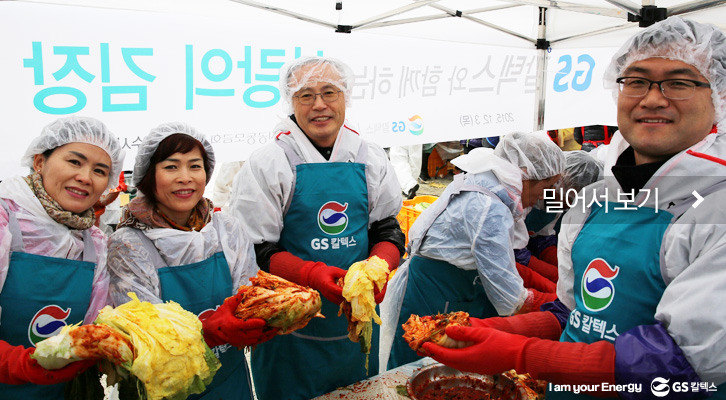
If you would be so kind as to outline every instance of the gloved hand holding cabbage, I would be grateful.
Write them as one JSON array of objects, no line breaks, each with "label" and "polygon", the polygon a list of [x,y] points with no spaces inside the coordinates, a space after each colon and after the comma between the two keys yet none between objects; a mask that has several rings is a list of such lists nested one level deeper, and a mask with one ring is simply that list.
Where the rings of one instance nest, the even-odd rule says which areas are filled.
[{"label": "gloved hand holding cabbage", "polygon": [[313,317],[324,317],[320,312],[322,305],[320,294],[315,290],[291,282],[272,274],[259,270],[257,276],[250,279],[251,285],[241,287],[238,293],[235,297],[239,297],[239,302],[234,315],[241,320],[256,319],[263,319],[269,327],[279,328],[278,334],[286,334],[306,326]]},{"label": "gloved hand holding cabbage", "polygon": [[338,315],[344,314],[348,321],[348,336],[351,341],[360,343],[362,353],[366,353],[366,370],[368,367],[368,356],[370,352],[372,333],[372,324],[374,320],[379,326],[382,322],[375,310],[377,304],[374,293],[374,287],[380,291],[384,288],[387,282],[389,271],[389,264],[375,255],[365,260],[354,263],[348,270],[342,282],[338,282],[344,287],[342,293],[345,300],[341,304]]},{"label": "gloved hand holding cabbage", "polygon": [[[115,308],[107,306],[102,309],[93,325],[65,327],[60,334],[39,343],[33,356],[42,367],[49,369],[59,368],[77,359],[103,359],[108,377],[107,384],[111,385],[123,379],[137,380],[142,384],[137,384],[138,398],[153,400],[185,400],[189,395],[203,392],[221,365],[204,341],[202,334],[202,325],[197,316],[183,309],[176,303],[153,304],[139,301],[135,293],[129,293],[131,301]],[[77,398],[84,398],[80,392]]]}]

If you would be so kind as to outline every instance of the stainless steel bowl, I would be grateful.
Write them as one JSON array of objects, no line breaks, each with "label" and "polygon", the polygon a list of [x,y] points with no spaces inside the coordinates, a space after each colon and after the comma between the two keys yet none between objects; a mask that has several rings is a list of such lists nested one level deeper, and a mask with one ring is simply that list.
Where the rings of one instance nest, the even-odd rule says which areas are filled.
[{"label": "stainless steel bowl", "polygon": [[457,387],[469,387],[484,390],[490,390],[497,392],[497,383],[493,377],[489,375],[482,375],[464,372],[442,364],[435,364],[420,369],[414,372],[407,382],[407,390],[410,397],[415,400],[419,400],[424,396],[435,391]]}]

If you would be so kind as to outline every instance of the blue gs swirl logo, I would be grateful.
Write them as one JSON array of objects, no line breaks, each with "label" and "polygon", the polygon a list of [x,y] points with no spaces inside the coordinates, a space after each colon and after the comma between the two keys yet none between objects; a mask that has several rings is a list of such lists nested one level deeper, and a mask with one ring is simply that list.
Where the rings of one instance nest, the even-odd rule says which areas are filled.
[{"label": "blue gs swirl logo", "polygon": [[611,303],[615,294],[615,288],[612,281],[617,275],[619,271],[619,267],[611,268],[607,262],[601,258],[597,258],[590,262],[583,275],[581,285],[581,294],[584,306],[591,311],[600,311],[608,307]]},{"label": "blue gs swirl logo", "polygon": [[318,214],[318,225],[323,232],[329,235],[337,235],[343,232],[346,228],[348,224],[348,217],[345,212],[348,206],[348,202],[342,205],[340,203],[333,201],[329,201],[320,208]]}]

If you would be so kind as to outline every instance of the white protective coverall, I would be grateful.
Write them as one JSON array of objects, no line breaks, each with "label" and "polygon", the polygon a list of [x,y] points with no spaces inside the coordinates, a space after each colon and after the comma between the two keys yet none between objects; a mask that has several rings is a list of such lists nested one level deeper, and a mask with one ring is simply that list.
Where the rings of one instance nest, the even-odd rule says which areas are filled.
[{"label": "white protective coverall", "polygon": [[[283,217],[291,200],[294,180],[293,173],[284,151],[280,146],[273,143],[257,150],[245,164],[235,178],[228,207],[230,212],[242,223],[242,227],[249,235],[253,243],[269,242],[278,243],[283,226]],[[335,143],[329,160],[325,159],[290,118],[286,118],[277,125],[274,131],[280,133],[290,132],[279,136],[280,140],[291,145],[295,152],[307,163],[352,162],[355,158],[361,145],[368,146],[368,158],[366,172],[368,187],[369,213],[369,224],[391,216],[396,216],[401,209],[402,201],[396,175],[389,163],[385,151],[377,145],[362,140],[358,134],[344,125],[341,129]],[[240,187],[239,181],[245,182],[246,186]]]},{"label": "white protective coverall", "polygon": [[[707,135],[703,140],[673,156],[660,167],[634,199],[634,204],[665,211],[675,215],[666,230],[660,246],[659,267],[665,289],[657,305],[654,318],[661,323],[703,381],[719,384],[726,382],[726,309],[714,306],[714,301],[723,297],[726,285],[726,209],[722,206],[726,200],[726,144],[726,135],[721,131]],[[557,293],[560,301],[571,310],[575,310],[572,252],[573,246],[589,214],[589,208],[577,204],[564,215],[558,243],[559,277]],[[616,135],[605,153],[605,179],[586,188],[584,204],[589,204],[596,196],[602,205],[605,194],[608,202],[616,202],[622,190],[610,169],[629,144]],[[694,189],[705,199],[695,208],[691,207],[696,200],[693,194]],[[602,229],[606,229],[608,224],[601,224]],[[618,340],[614,343],[618,352]]]},{"label": "white protective coverall", "polygon": [[[115,275],[114,283],[110,287],[109,293],[113,304],[122,304],[128,301],[127,292],[132,291],[138,295],[139,300],[154,303],[161,303],[161,288],[157,271],[159,267],[187,265],[206,260],[216,253],[222,251],[229,266],[235,292],[240,286],[249,284],[249,279],[257,274],[258,269],[253,247],[236,219],[224,213],[217,212],[213,214],[212,222],[208,224],[198,232],[164,228],[157,228],[139,231],[153,243],[154,248],[149,248],[149,243],[141,240],[136,229],[125,227],[116,231],[109,239],[109,267]],[[158,253],[167,265],[156,265],[154,253]]]},{"label": "white protective coverall", "polygon": [[404,194],[408,194],[417,184],[417,178],[421,172],[423,145],[419,143],[418,145],[398,146],[392,146],[389,153],[390,161],[394,168],[401,189]]},{"label": "white protective coverall", "polygon": [[[27,253],[57,258],[63,258],[71,260],[82,260],[84,249],[83,232],[71,229],[57,222],[50,217],[22,177],[18,176],[0,182],[0,198],[4,200],[10,211],[14,212],[21,228],[23,244]],[[94,274],[91,298],[91,303],[84,319],[84,324],[89,324],[94,321],[99,310],[107,304],[107,295],[109,288],[109,275],[106,268],[107,238],[99,228],[93,226],[89,229],[96,253],[96,266]],[[8,226],[8,217],[4,208],[0,207],[0,293],[4,285],[8,272],[12,235]]]},{"label": "white protective coverall", "polygon": [[[453,196],[441,214],[435,215],[436,202],[426,209],[415,221],[409,233],[408,258],[399,268],[389,283],[385,299],[381,304],[382,325],[379,364],[382,372],[386,368],[397,327],[408,317],[399,318],[407,285],[411,260],[418,255],[431,259],[445,261],[463,270],[476,270],[489,300],[500,316],[511,315],[521,307],[527,298],[527,292],[515,266],[513,248],[525,247],[528,237],[523,221],[523,211],[521,207],[521,194],[522,180],[520,170],[507,161],[493,154],[494,150],[481,148],[454,160],[455,165],[468,172],[463,177],[465,184],[483,187],[494,193],[499,199],[493,199],[490,195],[474,191],[464,191]],[[451,192],[447,189],[437,202],[444,201]]]}]

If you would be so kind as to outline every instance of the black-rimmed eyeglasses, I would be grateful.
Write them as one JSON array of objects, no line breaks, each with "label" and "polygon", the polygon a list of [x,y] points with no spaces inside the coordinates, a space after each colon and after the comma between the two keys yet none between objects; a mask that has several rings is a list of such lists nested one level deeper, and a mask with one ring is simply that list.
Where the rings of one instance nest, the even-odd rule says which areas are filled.
[{"label": "black-rimmed eyeglasses", "polygon": [[711,88],[710,84],[694,80],[686,79],[669,79],[658,81],[654,81],[649,79],[638,77],[620,77],[615,80],[619,85],[619,89],[621,94],[628,97],[645,97],[653,84],[658,85],[662,94],[666,98],[674,100],[681,100],[690,99],[694,94],[697,87]]},{"label": "black-rimmed eyeglasses", "polygon": [[299,103],[303,105],[309,105],[314,103],[317,96],[319,95],[325,103],[329,103],[333,102],[337,100],[341,91],[342,90],[334,90],[326,90],[321,93],[305,93],[298,95],[292,97],[297,98]]}]

